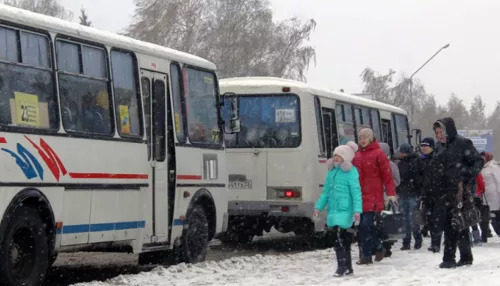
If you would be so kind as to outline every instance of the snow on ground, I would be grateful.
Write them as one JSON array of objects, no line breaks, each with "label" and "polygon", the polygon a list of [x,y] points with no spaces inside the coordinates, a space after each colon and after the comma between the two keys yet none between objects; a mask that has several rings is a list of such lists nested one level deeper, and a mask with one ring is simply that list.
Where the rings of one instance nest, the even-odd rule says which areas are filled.
[{"label": "snow on ground", "polygon": [[[262,286],[269,285],[392,285],[468,285],[500,285],[500,239],[494,238],[487,244],[473,248],[474,258],[474,265],[453,269],[439,269],[437,265],[441,262],[442,254],[435,254],[428,252],[425,246],[419,251],[399,251],[400,244],[396,244],[392,257],[384,259],[382,262],[367,266],[354,265],[354,276],[350,277],[338,278],[332,277],[336,266],[334,253],[333,249],[305,252],[296,254],[242,257],[232,258],[216,262],[212,261],[193,265],[181,264],[167,268],[159,267],[150,272],[146,272],[135,275],[122,275],[105,282],[97,282],[74,284],[80,286],[105,286],[128,285],[134,286],[171,285],[179,286],[226,285]],[[353,255],[353,261],[357,261],[358,254],[356,246]]]}]

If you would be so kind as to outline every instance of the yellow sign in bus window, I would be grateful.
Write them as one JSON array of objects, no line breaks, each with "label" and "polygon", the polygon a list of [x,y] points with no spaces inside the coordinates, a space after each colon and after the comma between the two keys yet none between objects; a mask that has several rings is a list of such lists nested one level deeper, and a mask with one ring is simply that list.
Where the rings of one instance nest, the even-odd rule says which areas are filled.
[{"label": "yellow sign in bus window", "polygon": [[39,105],[38,96],[30,94],[19,92],[14,92],[15,97],[16,109],[16,125],[27,126],[40,127],[40,120]]}]

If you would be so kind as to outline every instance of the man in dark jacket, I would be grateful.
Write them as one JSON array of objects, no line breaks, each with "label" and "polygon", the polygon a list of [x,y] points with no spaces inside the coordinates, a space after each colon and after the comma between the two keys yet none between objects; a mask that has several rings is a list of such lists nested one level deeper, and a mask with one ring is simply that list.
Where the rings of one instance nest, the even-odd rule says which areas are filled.
[{"label": "man in dark jacket", "polygon": [[397,194],[399,198],[401,208],[405,218],[406,230],[406,234],[403,240],[403,245],[401,250],[409,250],[412,236],[412,232],[415,240],[414,249],[420,249],[422,245],[422,236],[419,225],[414,223],[414,219],[415,209],[419,207],[421,187],[421,179],[420,162],[417,154],[414,153],[410,145],[404,142],[399,148],[399,159],[398,166],[400,174],[400,184],[397,188]]},{"label": "man in dark jacket", "polygon": [[[443,215],[444,230],[445,238],[445,246],[443,258],[440,268],[453,268],[457,266],[471,265],[473,260],[468,229],[458,232],[454,230],[451,223],[452,213],[458,202],[464,198],[458,198],[459,186],[463,185],[464,195],[480,172],[483,166],[483,160],[470,140],[458,135],[453,118],[446,118],[438,120],[434,123],[433,127],[436,137],[439,141],[436,146],[434,162],[438,171],[441,176],[441,180],[436,189],[440,194],[440,204],[446,206]],[[455,262],[455,258],[457,243],[460,251],[460,259],[458,263]]]},{"label": "man in dark jacket", "polygon": [[426,220],[426,227],[430,230],[431,238],[431,246],[427,249],[435,253],[440,252],[442,234],[443,222],[445,210],[445,206],[440,203],[440,199],[439,186],[442,180],[440,171],[437,167],[440,165],[434,163],[434,154],[435,142],[433,138],[428,137],[421,140],[421,151],[422,149],[421,159],[422,197],[422,201],[424,205]]}]

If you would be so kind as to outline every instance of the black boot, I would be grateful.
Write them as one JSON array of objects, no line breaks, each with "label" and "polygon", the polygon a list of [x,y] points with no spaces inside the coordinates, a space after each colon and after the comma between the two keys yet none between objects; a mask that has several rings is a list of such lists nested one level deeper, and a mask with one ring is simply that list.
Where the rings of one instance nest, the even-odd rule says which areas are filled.
[{"label": "black boot", "polygon": [[334,274],[335,277],[341,277],[347,274],[348,273],[347,262],[348,264],[347,257],[347,251],[342,248],[338,248],[334,251],[336,251],[336,254],[338,266],[337,269]]},{"label": "black boot", "polygon": [[352,261],[351,252],[350,250],[347,250],[346,255],[346,265],[347,271],[345,275],[352,275],[353,273]]}]

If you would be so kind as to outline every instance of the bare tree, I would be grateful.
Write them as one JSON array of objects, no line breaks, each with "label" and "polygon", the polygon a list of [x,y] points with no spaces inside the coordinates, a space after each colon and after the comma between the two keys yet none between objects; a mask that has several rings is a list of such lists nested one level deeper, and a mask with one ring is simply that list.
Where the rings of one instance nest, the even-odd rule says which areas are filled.
[{"label": "bare tree", "polygon": [[80,24],[81,25],[90,27],[92,26],[92,22],[88,19],[88,16],[85,9],[83,7],[80,9],[81,15],[79,16]]},{"label": "bare tree", "polygon": [[471,105],[470,112],[469,128],[472,129],[478,130],[479,129],[484,129],[486,126],[486,122],[485,107],[486,107],[480,95],[477,95]]},{"label": "bare tree", "polygon": [[463,102],[458,96],[453,93],[452,93],[448,101],[447,106],[447,116],[453,118],[456,124],[457,129],[466,129],[468,128],[469,118],[469,113],[466,107]]},{"label": "bare tree", "polygon": [[125,30],[128,36],[162,45],[201,56],[210,60],[217,64],[220,76],[224,77],[243,76],[273,76],[289,78],[306,81],[305,72],[315,58],[315,52],[314,48],[306,44],[316,25],[313,19],[303,23],[295,18],[280,22],[274,22],[269,0],[135,0],[136,8],[133,23]]},{"label": "bare tree", "polygon": [[59,3],[58,0],[4,0],[3,2],[4,4],[31,11],[42,14],[67,20],[71,20],[73,17],[73,13],[70,11],[64,8],[64,6]]}]

